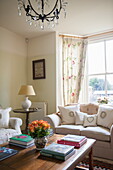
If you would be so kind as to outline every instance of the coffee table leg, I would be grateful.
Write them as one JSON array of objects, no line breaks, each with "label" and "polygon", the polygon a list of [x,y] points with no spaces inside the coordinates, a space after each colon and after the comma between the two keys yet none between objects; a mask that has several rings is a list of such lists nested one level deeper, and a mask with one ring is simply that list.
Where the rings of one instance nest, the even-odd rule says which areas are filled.
[{"label": "coffee table leg", "polygon": [[89,153],[89,170],[93,170],[93,148],[91,148],[91,151]]}]

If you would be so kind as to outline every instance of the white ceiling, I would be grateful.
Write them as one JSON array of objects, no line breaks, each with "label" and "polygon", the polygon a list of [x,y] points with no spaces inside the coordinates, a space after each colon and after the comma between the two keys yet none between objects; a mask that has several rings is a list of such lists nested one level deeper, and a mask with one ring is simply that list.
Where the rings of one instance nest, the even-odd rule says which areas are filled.
[{"label": "white ceiling", "polygon": [[91,34],[113,30],[113,0],[68,0],[67,11],[67,16],[65,20],[62,16],[59,21],[59,25],[54,28],[56,29],[51,30],[47,30],[41,31],[33,26],[28,25],[25,20],[25,16],[24,11],[22,16],[20,17],[18,16],[17,5],[17,0],[0,0],[0,26],[5,28],[22,36],[26,38],[32,38],[53,31],[58,31],[58,32],[67,34],[84,35]]}]

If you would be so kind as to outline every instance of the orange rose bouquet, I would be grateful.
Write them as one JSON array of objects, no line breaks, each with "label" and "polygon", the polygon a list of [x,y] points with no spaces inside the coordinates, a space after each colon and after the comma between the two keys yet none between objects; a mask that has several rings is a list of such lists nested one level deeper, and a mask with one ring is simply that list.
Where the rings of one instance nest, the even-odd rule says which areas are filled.
[{"label": "orange rose bouquet", "polygon": [[41,138],[45,136],[49,135],[50,131],[50,123],[49,125],[47,121],[39,120],[40,121],[36,120],[34,121],[33,122],[29,124],[28,129],[29,127],[29,133],[32,138]]}]

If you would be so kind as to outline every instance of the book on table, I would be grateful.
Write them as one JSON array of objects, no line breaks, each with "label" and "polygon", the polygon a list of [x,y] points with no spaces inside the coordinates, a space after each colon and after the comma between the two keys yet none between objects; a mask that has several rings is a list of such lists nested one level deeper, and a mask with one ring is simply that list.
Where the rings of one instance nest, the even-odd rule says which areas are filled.
[{"label": "book on table", "polygon": [[9,141],[9,144],[12,145],[13,145],[24,148],[28,148],[34,146],[34,142],[28,145],[25,145],[12,142]]},{"label": "book on table", "polygon": [[46,153],[42,151],[40,151],[40,155],[48,157],[57,159],[62,160],[64,161],[68,159],[73,155],[74,155],[75,151],[75,149],[73,150],[68,154],[66,156],[62,156],[48,153]]},{"label": "book on table", "polygon": [[24,146],[29,145],[33,143],[34,143],[34,139],[29,135],[23,134],[21,134],[10,138],[9,143],[16,143],[22,145],[26,145]]},{"label": "book on table", "polygon": [[53,143],[47,146],[41,150],[41,153],[46,153],[59,156],[63,156],[63,157],[67,155],[73,151],[74,150],[74,146],[64,145],[56,143]]},{"label": "book on table", "polygon": [[5,159],[18,153],[20,151],[14,150],[16,149],[12,149],[5,147],[0,147],[0,161]]},{"label": "book on table", "polygon": [[79,148],[84,145],[87,141],[87,138],[85,136],[73,135],[68,134],[68,135],[65,136],[59,140],[57,140],[58,145],[59,144],[70,145],[76,147],[74,148]]}]

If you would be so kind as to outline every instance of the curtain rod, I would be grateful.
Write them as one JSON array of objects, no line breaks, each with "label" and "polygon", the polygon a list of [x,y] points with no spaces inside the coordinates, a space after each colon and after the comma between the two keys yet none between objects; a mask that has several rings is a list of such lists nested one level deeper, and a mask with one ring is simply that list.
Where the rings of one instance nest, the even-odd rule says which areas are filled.
[{"label": "curtain rod", "polygon": [[83,36],[79,37],[81,36],[76,36],[66,35],[60,35],[62,34],[58,35],[61,37],[65,37],[69,38],[69,37],[73,38],[84,39],[90,38],[102,35],[104,35],[108,34],[113,33],[113,31],[108,31],[110,32],[105,32],[92,35],[86,36],[81,37]]},{"label": "curtain rod", "polygon": [[58,35],[61,37],[72,38],[85,39],[87,38],[85,37],[74,36],[68,35],[60,35],[62,34]]}]

